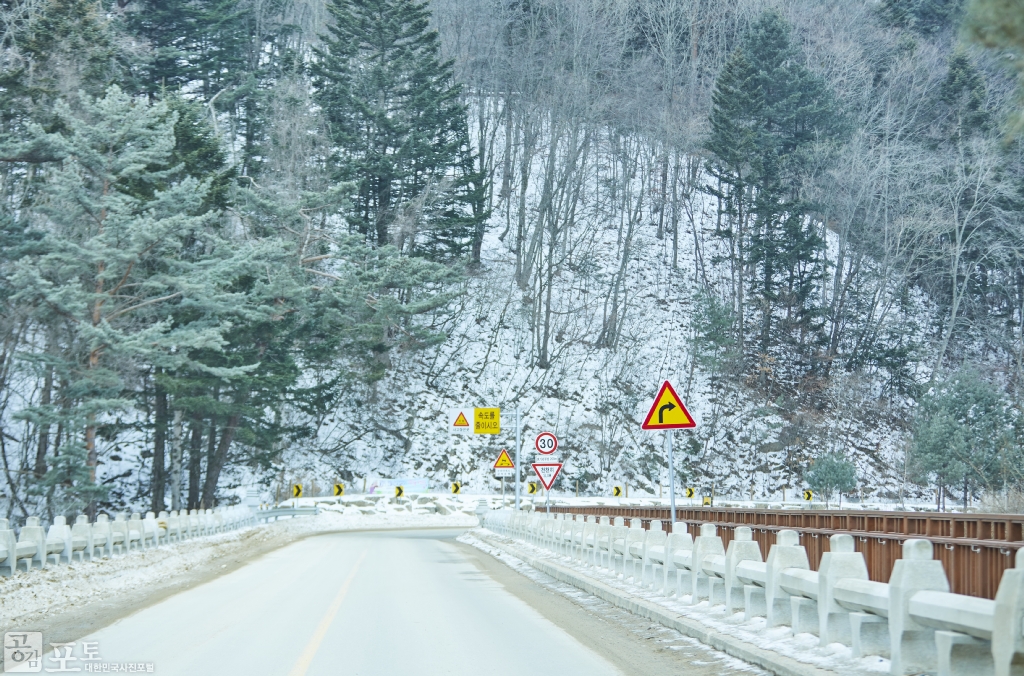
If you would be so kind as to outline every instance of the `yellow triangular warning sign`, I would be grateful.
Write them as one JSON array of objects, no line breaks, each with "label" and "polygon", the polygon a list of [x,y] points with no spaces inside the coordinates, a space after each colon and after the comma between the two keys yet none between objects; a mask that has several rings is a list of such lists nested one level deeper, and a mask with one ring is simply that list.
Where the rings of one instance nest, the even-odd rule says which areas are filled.
[{"label": "yellow triangular warning sign", "polygon": [[643,429],[661,429],[692,428],[697,425],[669,382],[665,380],[642,426]]},{"label": "yellow triangular warning sign", "polygon": [[503,448],[500,454],[494,465],[494,468],[514,468],[514,464],[506,450]]},{"label": "yellow triangular warning sign", "polygon": [[459,412],[458,416],[453,424],[454,427],[470,427],[467,419],[463,413]]}]

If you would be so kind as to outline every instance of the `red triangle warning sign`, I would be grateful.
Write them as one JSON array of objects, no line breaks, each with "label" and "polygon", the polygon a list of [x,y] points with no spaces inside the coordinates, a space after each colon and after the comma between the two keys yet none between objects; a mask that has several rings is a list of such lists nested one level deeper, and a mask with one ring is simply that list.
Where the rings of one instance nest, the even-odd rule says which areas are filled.
[{"label": "red triangle warning sign", "polygon": [[532,466],[535,472],[546,489],[550,490],[554,482],[563,466],[563,463],[533,463]]},{"label": "red triangle warning sign", "polygon": [[503,448],[494,464],[494,469],[505,468],[515,468],[514,464],[506,450]]},{"label": "red triangle warning sign", "polygon": [[668,429],[691,428],[696,427],[696,423],[669,382],[665,381],[653,403],[642,426],[643,429]]},{"label": "red triangle warning sign", "polygon": [[453,424],[454,427],[470,427],[467,419],[463,413],[459,412],[458,416]]}]

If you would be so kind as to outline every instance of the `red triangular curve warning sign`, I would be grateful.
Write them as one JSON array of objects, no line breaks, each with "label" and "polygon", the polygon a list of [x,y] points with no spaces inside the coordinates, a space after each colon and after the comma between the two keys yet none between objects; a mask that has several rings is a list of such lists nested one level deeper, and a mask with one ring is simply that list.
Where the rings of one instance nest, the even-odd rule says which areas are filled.
[{"label": "red triangular curve warning sign", "polygon": [[533,463],[532,466],[535,472],[544,486],[546,490],[550,490],[563,465],[562,463]]},{"label": "red triangular curve warning sign", "polygon": [[514,464],[506,450],[503,448],[494,464],[494,469],[503,468],[515,468]]},{"label": "red triangular curve warning sign", "polygon": [[469,427],[469,424],[463,412],[459,412],[458,416],[453,424],[454,427]]},{"label": "red triangular curve warning sign", "polygon": [[667,429],[690,428],[696,427],[696,423],[669,382],[665,381],[662,386],[642,425],[642,429]]}]

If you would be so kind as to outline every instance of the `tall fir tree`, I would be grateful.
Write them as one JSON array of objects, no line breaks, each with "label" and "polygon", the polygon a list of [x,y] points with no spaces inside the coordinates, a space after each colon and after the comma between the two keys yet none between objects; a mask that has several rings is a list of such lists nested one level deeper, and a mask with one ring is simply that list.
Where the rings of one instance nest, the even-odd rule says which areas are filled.
[{"label": "tall fir tree", "polygon": [[707,189],[721,200],[727,227],[719,233],[730,239],[742,273],[755,272],[748,284],[760,310],[759,351],[767,354],[773,346],[788,343],[799,349],[788,353],[792,358],[805,358],[814,349],[820,315],[811,296],[824,271],[821,234],[808,217],[813,205],[806,203],[804,182],[818,147],[842,134],[843,123],[833,96],[821,79],[809,71],[790,37],[790,26],[776,12],[767,12],[753,25],[739,48],[731,55],[717,81],[710,118],[711,133],[705,145],[712,157],[708,164],[709,173],[718,181]]},{"label": "tall fir tree", "polygon": [[956,49],[949,60],[947,74],[939,89],[938,111],[941,117],[939,125],[942,141],[958,143],[973,136],[985,134],[991,127],[991,116],[988,108],[986,84],[984,78],[963,49]]},{"label": "tall fir tree", "polygon": [[483,201],[485,177],[475,169],[468,134],[466,110],[460,99],[460,87],[454,82],[452,63],[440,60],[438,32],[430,28],[428,4],[407,0],[330,0],[329,9],[334,20],[313,65],[313,83],[328,126],[329,135],[339,150],[333,160],[337,180],[355,182],[356,191],[348,218],[355,228],[378,247],[395,241],[400,250],[441,258],[462,256],[469,252],[477,258],[487,215]]}]

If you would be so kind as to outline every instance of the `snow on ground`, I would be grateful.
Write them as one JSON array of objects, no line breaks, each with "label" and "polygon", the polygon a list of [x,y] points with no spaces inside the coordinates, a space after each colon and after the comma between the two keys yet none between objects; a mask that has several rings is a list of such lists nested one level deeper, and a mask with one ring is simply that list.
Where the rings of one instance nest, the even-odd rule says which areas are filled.
[{"label": "snow on ground", "polygon": [[339,512],[330,507],[314,517],[290,518],[231,531],[133,551],[106,559],[48,566],[43,569],[21,570],[12,577],[0,577],[0,629],[11,626],[18,618],[43,613],[53,614],[92,602],[135,591],[144,594],[153,586],[170,579],[179,579],[195,569],[208,565],[224,557],[246,556],[274,539],[284,544],[310,534],[350,530],[456,527],[474,527],[478,525],[477,517],[460,511],[449,514],[416,514],[403,510],[384,509],[378,514],[367,515],[352,511]]},{"label": "snow on ground", "polygon": [[837,643],[820,648],[818,637],[808,633],[794,634],[789,626],[767,628],[764,616],[744,621],[744,612],[728,613],[723,605],[709,607],[708,601],[704,600],[694,606],[689,605],[690,595],[668,598],[658,593],[626,582],[603,568],[587,567],[545,549],[480,528],[461,536],[459,540],[494,555],[529,578],[541,574],[521,559],[514,559],[504,552],[488,544],[475,535],[498,541],[531,557],[550,561],[630,595],[661,606],[677,614],[698,622],[723,634],[727,634],[763,649],[770,650],[798,661],[847,675],[872,676],[890,671],[890,660],[876,656],[869,656],[854,660],[850,647]]}]

